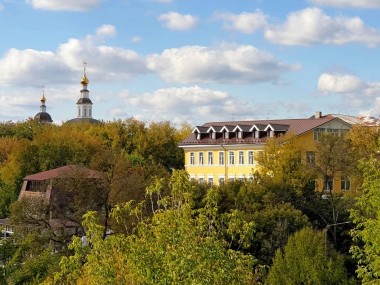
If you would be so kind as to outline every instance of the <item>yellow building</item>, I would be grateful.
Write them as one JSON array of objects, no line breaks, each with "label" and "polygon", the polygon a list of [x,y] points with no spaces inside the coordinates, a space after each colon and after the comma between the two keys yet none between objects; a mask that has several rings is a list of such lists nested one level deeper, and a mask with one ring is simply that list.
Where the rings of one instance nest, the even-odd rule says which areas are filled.
[{"label": "yellow building", "polygon": [[[305,156],[306,161],[313,162],[315,158],[316,147],[315,143],[321,133],[331,133],[339,135],[349,131],[352,125],[361,122],[355,117],[340,115],[328,115],[322,116],[321,112],[317,112],[311,118],[299,119],[263,120],[247,121],[210,122],[200,126],[196,126],[190,135],[180,143],[179,147],[183,148],[185,156],[185,169],[189,173],[191,181],[197,181],[201,183],[220,184],[226,181],[253,179],[253,173],[258,166],[257,157],[261,155],[268,139],[288,133],[295,134],[306,151]],[[321,184],[321,189],[328,187],[335,191],[350,190],[351,184],[348,178],[344,177],[334,178]]]}]

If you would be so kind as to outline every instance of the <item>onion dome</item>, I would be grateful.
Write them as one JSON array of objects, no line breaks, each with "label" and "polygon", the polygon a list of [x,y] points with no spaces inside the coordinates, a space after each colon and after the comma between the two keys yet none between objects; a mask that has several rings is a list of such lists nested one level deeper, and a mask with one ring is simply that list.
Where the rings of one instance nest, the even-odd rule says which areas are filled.
[{"label": "onion dome", "polygon": [[41,104],[40,108],[40,112],[35,115],[34,119],[40,122],[41,123],[47,123],[49,124],[53,122],[53,121],[49,113],[46,112],[46,104],[45,106],[46,99],[44,95],[44,91],[43,89],[43,94],[40,100]]}]

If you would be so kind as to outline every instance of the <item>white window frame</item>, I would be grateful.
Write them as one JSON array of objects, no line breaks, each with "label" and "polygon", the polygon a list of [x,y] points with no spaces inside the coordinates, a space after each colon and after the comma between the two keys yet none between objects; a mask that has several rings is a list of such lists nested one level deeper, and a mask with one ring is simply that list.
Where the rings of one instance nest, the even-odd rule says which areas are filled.
[{"label": "white window frame", "polygon": [[244,151],[239,151],[238,153],[239,165],[244,165]]},{"label": "white window frame", "polygon": [[315,152],[309,151],[307,151],[306,154],[306,161],[308,164],[315,165]]},{"label": "white window frame", "polygon": [[213,165],[213,153],[214,152],[210,151],[208,153],[208,165]]},{"label": "white window frame", "polygon": [[189,161],[190,165],[195,165],[195,153],[194,152],[190,152],[190,160]]},{"label": "white window frame", "polygon": [[248,164],[250,165],[254,165],[254,152],[255,151],[251,150],[249,151],[248,152]]},{"label": "white window frame", "polygon": [[198,157],[198,164],[200,165],[204,165],[204,153],[203,152],[199,152]]},{"label": "white window frame", "polygon": [[229,151],[229,165],[235,165],[235,152],[233,151]]},{"label": "white window frame", "polygon": [[[349,177],[347,176],[341,176],[341,191],[350,191],[351,189],[351,181]],[[343,186],[345,187],[342,187]]]},{"label": "white window frame", "polygon": [[213,176],[208,176],[208,180],[207,181],[209,185],[209,186],[213,186],[214,182],[214,180]]},{"label": "white window frame", "polygon": [[225,154],[222,150],[222,152],[219,152],[218,157],[219,166],[220,165],[225,165]]}]

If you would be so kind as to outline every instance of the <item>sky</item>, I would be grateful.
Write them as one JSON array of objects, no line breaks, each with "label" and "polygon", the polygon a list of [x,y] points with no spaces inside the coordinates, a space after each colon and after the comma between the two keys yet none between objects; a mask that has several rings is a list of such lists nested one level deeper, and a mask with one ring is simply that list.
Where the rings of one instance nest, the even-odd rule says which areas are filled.
[{"label": "sky", "polygon": [[76,103],[80,96],[83,62],[87,61],[87,73],[94,118],[107,121],[132,117],[147,123],[168,120],[177,126],[182,124],[199,125],[211,121],[266,119],[307,118],[320,111],[324,114],[372,115],[378,117],[380,113],[380,0],[154,0],[0,0],[0,121],[23,121],[39,112],[42,93],[46,96],[47,110],[57,124],[76,117]]}]

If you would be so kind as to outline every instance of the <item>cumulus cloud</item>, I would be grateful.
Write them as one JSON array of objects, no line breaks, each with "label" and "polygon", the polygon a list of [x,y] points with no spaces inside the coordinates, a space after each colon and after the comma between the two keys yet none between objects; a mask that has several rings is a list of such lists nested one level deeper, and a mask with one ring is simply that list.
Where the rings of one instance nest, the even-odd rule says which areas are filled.
[{"label": "cumulus cloud", "polygon": [[282,24],[269,26],[265,32],[265,37],[270,41],[274,43],[286,45],[303,45],[305,46],[319,44],[331,44],[340,45],[350,43],[361,43],[373,47],[379,45],[380,41],[380,31],[365,25],[359,17],[345,17],[341,16],[333,17],[326,15],[320,8],[308,8],[303,10],[291,13],[287,16],[287,20]]},{"label": "cumulus cloud", "polygon": [[179,48],[166,49],[160,54],[155,54],[148,56],[147,60],[148,66],[151,70],[156,72],[164,79],[169,82],[192,83],[206,83],[210,82],[227,83],[254,83],[264,81],[274,81],[283,73],[300,69],[299,64],[290,65],[282,62],[275,58],[272,54],[249,45],[237,46],[222,45],[214,48],[201,46],[187,46]]},{"label": "cumulus cloud", "polygon": [[[193,124],[202,123],[213,120],[221,120],[238,115],[243,118],[253,118],[251,116],[260,112],[260,106],[254,106],[248,102],[243,102],[232,97],[229,93],[217,90],[202,87],[195,85],[196,86],[176,88],[178,87],[160,89],[150,92],[140,94],[125,91],[119,95],[125,102],[129,109],[133,108],[137,108],[136,114],[136,118],[146,121],[150,121],[169,120],[176,124],[180,124],[184,122],[189,122]],[[115,107],[111,112],[114,114],[124,114],[123,109],[119,107]]]},{"label": "cumulus cloud", "polygon": [[171,30],[180,31],[184,31],[189,30],[193,28],[197,25],[198,21],[199,20],[195,17],[189,14],[182,14],[175,12],[167,12],[169,13],[161,14],[158,18],[158,20],[167,28]]},{"label": "cumulus cloud", "polygon": [[324,6],[337,7],[345,7],[364,8],[380,8],[380,1],[376,0],[310,0],[310,2],[316,5]]},{"label": "cumulus cloud", "polygon": [[100,1],[98,0],[64,0],[66,1],[58,0],[27,0],[28,5],[29,3],[33,8],[38,9],[56,11],[84,11],[89,10],[99,5]]},{"label": "cumulus cloud", "polygon": [[346,109],[353,108],[357,110],[363,110],[363,108],[367,108],[370,106],[374,106],[378,97],[380,96],[380,82],[369,82],[362,79],[356,76],[349,74],[324,73],[320,75],[318,82],[318,90],[319,94],[324,95],[330,95],[337,94],[342,96],[341,106]]},{"label": "cumulus cloud", "polygon": [[32,86],[41,85],[42,80],[46,83],[54,82],[60,84],[70,78],[70,70],[66,64],[54,53],[50,51],[38,51],[30,49],[23,50],[11,49],[5,54],[4,59],[0,59],[0,84],[8,85],[27,86]]},{"label": "cumulus cloud", "polygon": [[88,68],[91,79],[96,79],[99,83],[116,78],[125,79],[137,74],[148,72],[144,58],[140,57],[135,51],[98,44],[99,40],[103,41],[105,36],[112,36],[116,34],[116,29],[110,25],[104,25],[99,28],[94,35],[90,35],[82,39],[70,39],[65,43],[61,44],[56,51],[39,51],[31,49],[22,50],[14,49],[10,49],[0,61],[0,84],[4,85],[25,86],[34,86],[43,84],[56,84],[73,82],[78,80],[78,72],[82,67],[82,61],[86,58],[89,62]]},{"label": "cumulus cloud", "polygon": [[106,37],[108,36],[112,36],[110,37],[116,36],[117,32],[116,33],[116,29],[113,25],[105,24],[107,25],[103,25],[96,30],[96,35],[100,38]]},{"label": "cumulus cloud", "polygon": [[217,13],[214,18],[223,20],[225,29],[234,30],[247,34],[253,33],[261,29],[266,26],[267,22],[267,16],[260,11],[257,11],[253,13],[244,12],[239,14],[227,13]]},{"label": "cumulus cloud", "polygon": [[334,74],[324,73],[320,75],[318,82],[318,90],[324,93],[345,93],[347,94],[357,92],[361,92],[369,87],[369,84],[363,80],[355,76],[348,74]]}]

